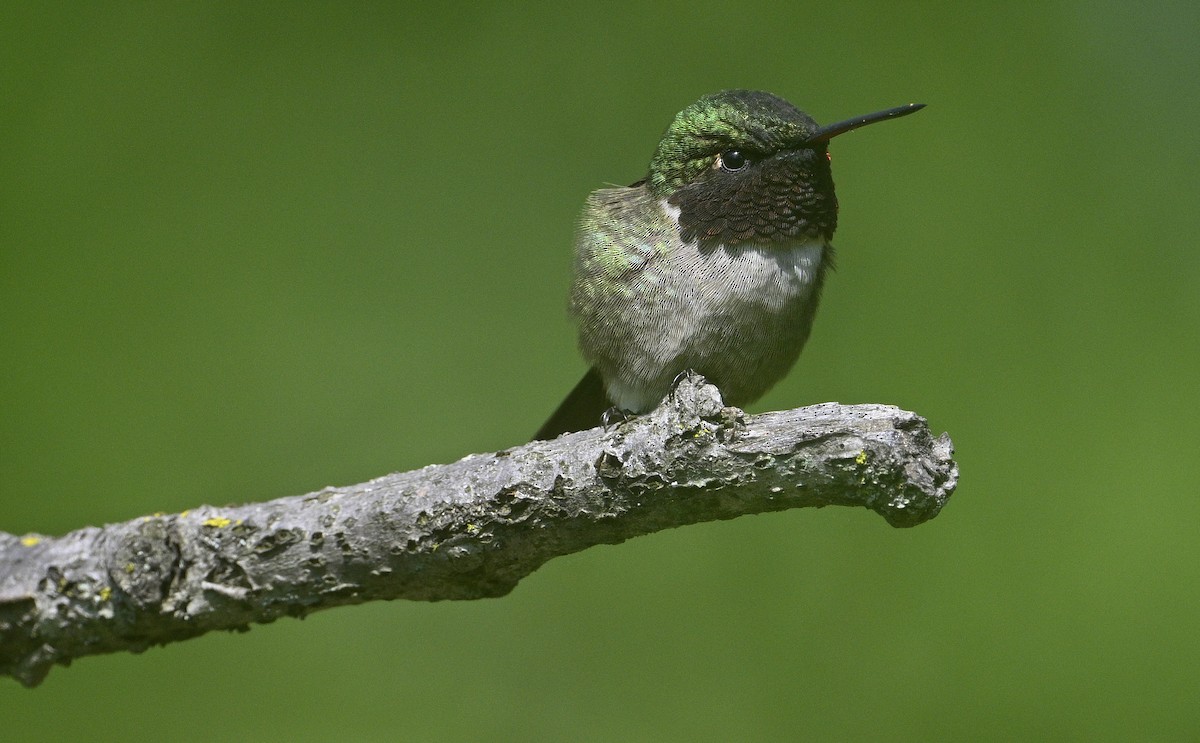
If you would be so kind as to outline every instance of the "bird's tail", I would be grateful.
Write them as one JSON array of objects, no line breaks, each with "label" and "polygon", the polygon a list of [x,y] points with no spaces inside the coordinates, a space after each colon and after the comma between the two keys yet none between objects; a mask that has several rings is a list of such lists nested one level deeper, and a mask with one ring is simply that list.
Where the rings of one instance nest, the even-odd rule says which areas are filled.
[{"label": "bird's tail", "polygon": [[591,368],[534,436],[533,440],[549,440],[561,434],[595,427],[601,424],[603,414],[611,407],[602,378],[595,368]]}]

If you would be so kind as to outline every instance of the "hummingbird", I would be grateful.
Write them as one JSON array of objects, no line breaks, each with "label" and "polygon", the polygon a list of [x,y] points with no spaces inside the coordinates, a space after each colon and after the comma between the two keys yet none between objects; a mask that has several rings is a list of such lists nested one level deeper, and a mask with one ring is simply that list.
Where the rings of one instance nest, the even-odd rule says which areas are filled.
[{"label": "hummingbird", "polygon": [[704,96],[679,112],[665,131],[651,159],[647,176],[629,186],[599,189],[589,194],[579,219],[569,309],[578,329],[579,348],[590,369],[533,439],[540,440],[598,425],[613,413],[636,414],[651,410],[671,391],[675,379],[686,370],[696,371],[718,387],[727,403],[741,407],[754,402],[790,370],[808,339],[824,281],[834,259],[832,243],[838,212],[827,145],[832,138],[860,127],[914,113],[925,104],[910,104],[823,126],[787,101],[763,91],[729,90]]}]

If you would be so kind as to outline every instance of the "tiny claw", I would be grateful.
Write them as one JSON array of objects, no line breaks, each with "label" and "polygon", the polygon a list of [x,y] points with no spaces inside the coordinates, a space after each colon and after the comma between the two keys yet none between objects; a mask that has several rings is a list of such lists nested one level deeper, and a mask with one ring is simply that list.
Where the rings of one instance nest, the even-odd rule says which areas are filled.
[{"label": "tiny claw", "polygon": [[684,379],[691,375],[699,376],[697,372],[690,368],[686,368],[675,376],[672,381],[669,396],[674,401],[674,396],[679,386]]},{"label": "tiny claw", "polygon": [[631,418],[631,414],[624,411],[613,405],[602,414],[602,426],[606,433],[611,427],[620,425],[626,422]]}]

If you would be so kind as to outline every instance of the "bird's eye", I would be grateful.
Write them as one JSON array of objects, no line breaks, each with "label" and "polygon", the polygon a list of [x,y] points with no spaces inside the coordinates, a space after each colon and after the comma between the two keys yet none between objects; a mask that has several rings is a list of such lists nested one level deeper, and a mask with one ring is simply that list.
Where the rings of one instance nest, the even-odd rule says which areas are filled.
[{"label": "bird's eye", "polygon": [[740,150],[727,150],[719,154],[717,162],[718,166],[727,172],[736,172],[745,168],[749,162],[746,156]]}]

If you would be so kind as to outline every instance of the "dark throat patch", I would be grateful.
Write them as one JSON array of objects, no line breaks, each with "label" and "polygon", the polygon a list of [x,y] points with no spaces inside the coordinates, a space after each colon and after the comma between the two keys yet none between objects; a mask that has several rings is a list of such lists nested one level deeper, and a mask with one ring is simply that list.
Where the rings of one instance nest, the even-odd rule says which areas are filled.
[{"label": "dark throat patch", "polygon": [[697,239],[731,245],[749,242],[763,243],[792,241],[798,238],[832,238],[837,222],[837,203],[828,158],[825,151],[800,149],[781,151],[754,162],[738,172],[727,172],[717,167],[678,189],[668,198],[668,202],[680,209],[679,221],[682,238],[686,241]]}]

